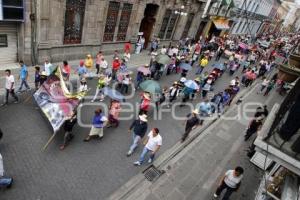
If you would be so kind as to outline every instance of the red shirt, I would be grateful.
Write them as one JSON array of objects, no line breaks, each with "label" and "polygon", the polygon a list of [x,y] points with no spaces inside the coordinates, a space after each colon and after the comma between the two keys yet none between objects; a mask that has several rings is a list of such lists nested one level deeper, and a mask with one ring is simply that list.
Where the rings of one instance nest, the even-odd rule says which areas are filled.
[{"label": "red shirt", "polygon": [[113,70],[119,70],[120,66],[120,62],[118,60],[114,60],[112,66]]},{"label": "red shirt", "polygon": [[127,44],[126,42],[124,46],[125,52],[128,52],[126,53],[130,52],[131,46],[131,44],[127,42]]},{"label": "red shirt", "polygon": [[149,100],[145,98],[144,97],[140,106],[140,109],[146,111],[148,111],[150,106],[150,100]]},{"label": "red shirt", "polygon": [[70,74],[71,72],[71,67],[68,65],[64,65],[63,68],[63,72],[67,74]]}]

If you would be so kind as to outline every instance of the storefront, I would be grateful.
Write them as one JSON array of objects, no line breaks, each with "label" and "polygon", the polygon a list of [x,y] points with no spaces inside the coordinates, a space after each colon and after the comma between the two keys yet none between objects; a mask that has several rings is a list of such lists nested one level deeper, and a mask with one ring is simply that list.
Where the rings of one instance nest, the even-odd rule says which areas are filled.
[{"label": "storefront", "polygon": [[230,23],[228,19],[221,17],[212,17],[208,23],[207,25],[206,32],[205,36],[209,38],[211,38],[213,36],[222,36],[226,34],[227,34],[230,28]]},{"label": "storefront", "polygon": [[18,28],[20,23],[24,22],[24,4],[22,0],[17,1],[1,0],[0,1],[0,65],[17,62],[18,54]]},{"label": "storefront", "polygon": [[18,45],[17,34],[17,25],[16,23],[0,22],[0,65],[5,64],[17,62],[17,49]]}]

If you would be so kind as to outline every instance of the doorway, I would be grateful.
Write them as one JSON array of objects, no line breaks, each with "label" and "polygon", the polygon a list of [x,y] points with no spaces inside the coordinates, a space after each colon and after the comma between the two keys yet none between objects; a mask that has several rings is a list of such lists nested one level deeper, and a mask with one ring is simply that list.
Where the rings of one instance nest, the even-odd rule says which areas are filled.
[{"label": "doorway", "polygon": [[153,30],[154,25],[156,21],[155,17],[158,11],[159,7],[157,4],[147,4],[144,13],[144,18],[142,19],[140,27],[139,32],[143,32],[144,34],[145,41],[144,48],[147,48],[147,46],[151,38],[151,34]]},{"label": "doorway", "polygon": [[203,33],[203,31],[207,23],[207,22],[202,21],[199,26],[198,30],[195,37],[195,41],[197,41],[201,38],[200,37]]},{"label": "doorway", "polygon": [[208,38],[209,40],[213,37],[211,36],[219,36],[222,30],[218,29],[214,23],[212,21],[212,24],[208,33]]}]

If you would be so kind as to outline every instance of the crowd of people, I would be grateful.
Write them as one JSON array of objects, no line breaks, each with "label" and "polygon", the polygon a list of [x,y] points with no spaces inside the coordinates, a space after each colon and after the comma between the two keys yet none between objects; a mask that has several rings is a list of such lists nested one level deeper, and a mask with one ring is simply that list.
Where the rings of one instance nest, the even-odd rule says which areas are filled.
[{"label": "crowd of people", "polygon": [[[236,96],[242,87],[250,87],[256,79],[261,78],[261,86],[257,93],[267,96],[274,87],[281,88],[284,83],[277,78],[276,74],[270,78],[272,69],[276,68],[275,55],[283,48],[281,43],[265,49],[261,48],[257,45],[250,45],[248,37],[218,37],[214,36],[208,40],[201,39],[196,41],[187,38],[180,40],[178,44],[172,44],[160,47],[160,41],[155,39],[151,42],[149,54],[151,57],[149,62],[139,68],[136,77],[128,67],[128,63],[131,57],[132,48],[130,43],[126,42],[123,54],[116,50],[113,56],[113,61],[110,65],[100,50],[94,59],[91,54],[87,55],[85,60],[81,60],[78,66],[74,71],[80,82],[79,91],[89,91],[87,80],[97,78],[96,93],[90,102],[104,101],[104,88],[109,87],[114,83],[118,83],[115,89],[125,96],[129,91],[142,90],[138,117],[132,123],[128,131],[132,133],[132,142],[126,156],[131,156],[139,145],[143,143],[144,147],[139,159],[134,165],[142,165],[147,155],[149,156],[148,163],[153,162],[155,155],[160,149],[163,140],[158,127],[153,127],[147,135],[149,112],[151,108],[151,102],[155,102],[157,110],[161,105],[170,108],[177,99],[181,100],[180,107],[184,107],[189,101],[200,101],[199,106],[186,116],[185,130],[181,138],[182,143],[189,137],[190,132],[198,126],[202,125],[205,119],[215,113],[221,116],[224,112],[226,106],[230,106]],[[104,127],[119,127],[119,116],[122,111],[122,100],[112,98],[109,107],[109,113],[105,114],[101,108],[96,109],[91,121],[92,126],[84,141],[89,142],[92,138],[102,139],[104,135]],[[27,81],[29,75],[28,70],[24,62],[20,61],[20,71],[19,76],[20,86],[15,94],[16,81],[10,70],[6,70],[6,97],[2,106],[7,105],[9,95],[13,96],[15,104],[19,101],[17,93],[22,92],[25,85],[25,90],[31,90]],[[232,193],[231,188],[237,188],[244,170],[240,167],[227,172],[215,195],[219,195],[223,189],[227,188],[227,197]],[[165,73],[168,77],[171,73],[178,74],[178,79],[169,86],[164,86],[158,94],[149,91],[143,90],[142,85],[145,80],[159,80]],[[37,90],[54,71],[55,67],[46,59],[43,66],[35,66],[35,89]],[[66,116],[63,128],[65,132],[64,140],[59,149],[64,150],[74,136],[72,132],[73,128],[77,122],[77,113],[75,109],[70,115]],[[213,86],[224,73],[228,73],[232,78],[225,90],[221,91],[215,91],[211,97]],[[262,114],[253,119],[245,136],[246,141],[261,127]],[[62,62],[61,68],[62,76],[65,81],[70,81],[72,69],[67,60]],[[136,46],[135,53],[140,53],[145,47],[145,40],[141,38]],[[243,72],[241,78],[236,74],[239,69]],[[209,67],[213,59],[217,63]],[[222,56],[225,61],[219,61]],[[192,75],[193,67],[196,73]],[[0,169],[2,160],[0,155]],[[191,75],[195,78],[188,79]]]}]

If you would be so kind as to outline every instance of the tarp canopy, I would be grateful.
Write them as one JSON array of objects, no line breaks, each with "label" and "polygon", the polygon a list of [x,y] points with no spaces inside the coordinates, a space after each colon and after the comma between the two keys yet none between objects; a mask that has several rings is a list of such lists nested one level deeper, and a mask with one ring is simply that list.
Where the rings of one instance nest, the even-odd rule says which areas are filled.
[{"label": "tarp canopy", "polygon": [[230,28],[229,23],[230,22],[226,19],[217,19],[213,20],[213,22],[217,29],[222,30],[226,30]]}]

